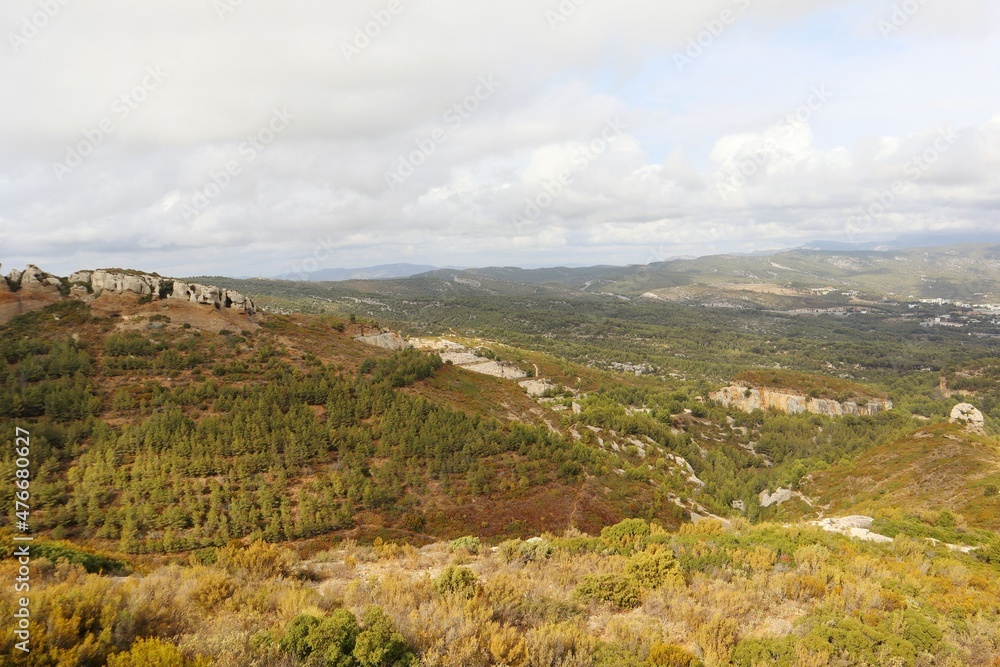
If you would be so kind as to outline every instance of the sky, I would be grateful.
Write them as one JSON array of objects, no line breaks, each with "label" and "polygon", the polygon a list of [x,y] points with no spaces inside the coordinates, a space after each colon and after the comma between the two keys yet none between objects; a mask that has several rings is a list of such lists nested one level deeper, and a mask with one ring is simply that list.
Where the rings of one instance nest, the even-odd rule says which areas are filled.
[{"label": "sky", "polygon": [[760,251],[824,240],[862,242],[915,233],[994,233],[1000,226],[1000,4],[993,0],[625,0],[469,0],[459,3],[436,0],[176,0],[155,4],[128,0],[3,0],[0,9],[0,252],[3,272],[32,263],[59,275],[86,268],[130,267],[170,275],[273,275],[403,262],[443,266],[641,264],[682,256]]}]

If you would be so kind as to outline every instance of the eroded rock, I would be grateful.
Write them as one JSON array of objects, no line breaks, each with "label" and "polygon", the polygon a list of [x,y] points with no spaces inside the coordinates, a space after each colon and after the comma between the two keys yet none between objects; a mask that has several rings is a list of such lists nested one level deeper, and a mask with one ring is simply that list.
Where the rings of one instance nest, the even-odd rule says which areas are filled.
[{"label": "eroded rock", "polygon": [[965,427],[969,432],[981,435],[985,435],[985,420],[982,412],[972,405],[968,403],[962,403],[955,406],[951,412],[950,421],[952,423],[964,424]]},{"label": "eroded rock", "polygon": [[893,406],[892,402],[886,399],[870,398],[864,405],[852,400],[842,403],[829,399],[814,398],[764,387],[749,387],[742,385],[733,385],[711,394],[709,398],[727,406],[748,412],[752,412],[757,409],[765,410],[773,408],[792,415],[806,412],[834,417],[849,415],[872,415],[891,410]]}]

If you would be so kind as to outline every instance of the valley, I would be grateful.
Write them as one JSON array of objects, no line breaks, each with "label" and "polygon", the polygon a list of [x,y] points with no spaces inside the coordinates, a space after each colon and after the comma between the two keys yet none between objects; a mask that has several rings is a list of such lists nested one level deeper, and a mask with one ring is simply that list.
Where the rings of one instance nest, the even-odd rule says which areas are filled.
[{"label": "valley", "polygon": [[[169,278],[123,269],[78,272],[64,279],[32,266],[0,280],[0,423],[31,432],[32,526],[38,581],[33,614],[52,650],[15,664],[151,664],[162,655],[169,665],[706,665],[996,665],[1000,634],[1000,445],[1000,391],[994,323],[977,309],[1000,299],[992,249],[980,248],[962,262],[948,249],[904,254],[795,252],[773,257],[722,257],[625,268],[437,271],[401,279],[308,283],[202,277]],[[15,456],[0,455],[0,495],[14,496]],[[3,519],[0,544],[10,545],[17,527]],[[922,326],[931,316],[967,326]],[[0,613],[12,614],[16,600],[4,593]],[[8,553],[0,568],[8,575],[18,566]],[[15,656],[6,637],[0,655]]]}]

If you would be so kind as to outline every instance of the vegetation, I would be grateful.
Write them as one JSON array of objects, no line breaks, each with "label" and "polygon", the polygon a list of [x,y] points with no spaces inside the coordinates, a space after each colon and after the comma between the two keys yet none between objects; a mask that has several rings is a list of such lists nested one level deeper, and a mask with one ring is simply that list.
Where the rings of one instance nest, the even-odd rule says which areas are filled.
[{"label": "vegetation", "polygon": [[[764,308],[720,309],[622,297],[687,284],[676,267],[617,275],[563,269],[513,278],[508,269],[477,276],[484,289],[443,284],[434,274],[405,281],[312,286],[255,282],[264,305],[312,314],[268,314],[256,322],[177,322],[160,302],[136,303],[128,319],[68,299],[0,325],[0,429],[30,431],[33,653],[21,657],[4,634],[0,656],[24,665],[336,666],[680,667],[858,665],[999,667],[1000,663],[1000,449],[1000,395],[995,338],[920,328],[900,304],[834,320],[798,317]],[[355,339],[387,324],[413,334],[450,336],[484,359],[503,359],[556,387],[532,399],[514,382],[469,373],[432,354],[367,347]],[[897,408],[871,417],[739,412],[707,400],[711,391],[735,381],[839,400],[889,397]],[[867,543],[820,531],[810,520],[865,513],[888,544]],[[945,422],[957,402],[971,401],[986,415],[985,437]],[[14,579],[10,516],[0,517],[0,578]],[[11,447],[0,452],[0,495],[14,496],[17,461]],[[738,291],[711,278],[717,266],[682,265],[713,290]],[[10,618],[17,603],[11,589],[0,597],[0,615]],[[573,282],[582,277],[620,291],[613,297]],[[785,503],[766,502],[780,487]]]}]

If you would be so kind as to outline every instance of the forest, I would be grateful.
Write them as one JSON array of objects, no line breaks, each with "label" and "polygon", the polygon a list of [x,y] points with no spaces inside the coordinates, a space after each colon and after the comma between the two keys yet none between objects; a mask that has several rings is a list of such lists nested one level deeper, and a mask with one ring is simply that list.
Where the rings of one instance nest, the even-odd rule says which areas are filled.
[{"label": "forest", "polygon": [[[464,297],[385,316],[353,306],[314,314],[272,314],[239,330],[183,326],[149,302],[127,320],[68,299],[0,326],[0,429],[30,431],[35,627],[38,650],[26,658],[5,643],[0,655],[24,665],[545,665],[906,665],[999,665],[997,500],[1000,468],[991,468],[1000,412],[991,341],[911,331],[894,322],[843,320],[835,327],[758,313],[721,317],[707,310],[592,299],[548,303]],[[857,494],[824,500],[822,484],[842,485],[878,471],[859,468],[930,430],[943,442],[958,438],[972,453],[971,469],[953,470],[965,496],[935,501],[864,499],[879,532],[895,539],[889,545],[869,544],[819,530],[807,522],[860,501]],[[779,386],[822,397],[888,396],[897,408],[869,417],[737,411],[706,400],[708,393],[732,381]],[[452,336],[483,356],[544,374],[557,387],[532,400],[513,382],[472,374],[431,353],[370,348],[354,338],[388,326],[413,334]],[[953,405],[971,400],[985,415],[987,436],[970,438],[946,423]],[[0,456],[0,493],[13,498],[16,458],[9,449]],[[12,517],[0,520],[7,575],[17,569],[11,546]],[[793,492],[792,502],[765,505],[760,499],[780,488]],[[9,591],[1,599],[8,617],[16,603]]]}]

